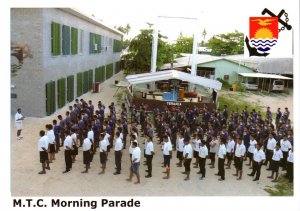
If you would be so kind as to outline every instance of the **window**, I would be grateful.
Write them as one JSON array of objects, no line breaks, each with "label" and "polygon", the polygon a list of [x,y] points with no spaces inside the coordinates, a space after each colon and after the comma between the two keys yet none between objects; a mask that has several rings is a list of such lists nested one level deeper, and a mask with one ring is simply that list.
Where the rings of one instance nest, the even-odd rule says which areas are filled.
[{"label": "window", "polygon": [[119,40],[115,40],[114,38],[113,47],[113,52],[121,52],[122,50],[122,42]]},{"label": "window", "polygon": [[229,75],[224,75],[224,80],[229,80]]},{"label": "window", "polygon": [[51,24],[51,50],[52,56],[55,56],[60,55],[60,24],[53,22]]},{"label": "window", "polygon": [[78,30],[77,28],[73,28],[72,26],[71,31],[71,54],[74,55],[78,53]]},{"label": "window", "polygon": [[90,54],[99,53],[101,52],[101,36],[97,34],[91,33],[90,34]]},{"label": "window", "polygon": [[84,32],[83,30],[80,30],[79,35],[79,46],[78,44],[79,49],[79,53],[82,54],[83,54],[83,46]]},{"label": "window", "polygon": [[62,54],[65,55],[70,55],[70,27],[65,25],[63,25],[62,28]]}]

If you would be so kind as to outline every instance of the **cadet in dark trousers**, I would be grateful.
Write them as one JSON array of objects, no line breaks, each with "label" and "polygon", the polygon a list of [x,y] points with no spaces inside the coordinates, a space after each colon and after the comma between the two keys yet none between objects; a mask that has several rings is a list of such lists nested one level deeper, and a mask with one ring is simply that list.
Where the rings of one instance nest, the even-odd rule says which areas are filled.
[{"label": "cadet in dark trousers", "polygon": [[261,172],[261,168],[262,164],[266,158],[264,151],[261,148],[262,144],[257,144],[253,154],[253,169],[251,173],[247,175],[251,176],[255,176],[256,173],[256,175],[255,179],[252,180],[255,181],[259,180]]},{"label": "cadet in dark trousers", "polygon": [[226,148],[225,146],[226,138],[221,138],[220,143],[218,154],[218,173],[214,175],[221,176],[221,178],[219,178],[219,181],[221,181],[225,180],[225,172],[224,163],[226,155]]},{"label": "cadet in dark trousers", "polygon": [[122,141],[120,137],[120,132],[117,131],[116,134],[115,144],[114,147],[115,153],[115,157],[116,173],[115,171],[114,175],[117,175],[121,173],[121,163],[122,153],[123,145]]},{"label": "cadet in dark trousers", "polygon": [[205,178],[206,171],[205,167],[206,163],[206,160],[208,156],[208,150],[206,144],[207,143],[203,140],[201,140],[199,151],[199,161],[200,171],[196,174],[201,174],[202,176],[200,178],[201,180]]},{"label": "cadet in dark trousers", "polygon": [[68,173],[72,167],[72,159],[71,155],[72,151],[72,141],[73,143],[71,136],[70,137],[70,133],[67,129],[66,131],[65,129],[64,134],[66,137],[64,141],[64,151],[65,149],[64,154],[65,158],[66,170],[62,173]]},{"label": "cadet in dark trousers", "polygon": [[148,170],[145,171],[148,171],[148,174],[144,177],[148,178],[152,177],[152,165],[153,155],[155,154],[154,151],[154,147],[153,142],[150,137],[149,139],[148,137],[147,141],[146,150],[145,148],[146,161]]},{"label": "cadet in dark trousers", "polygon": [[[40,154],[40,163],[42,163],[42,171],[39,172],[39,174],[46,174],[45,168],[46,169],[50,170],[49,163],[48,155],[47,151],[48,147],[48,138],[45,134],[45,131],[43,130],[41,130],[39,134],[40,138],[38,144],[38,146]],[[47,163],[47,168],[46,166]]]},{"label": "cadet in dark trousers", "polygon": [[293,146],[289,152],[288,151],[287,166],[287,172],[286,176],[289,180],[289,182],[293,182],[293,174],[294,172],[293,167],[294,161],[294,157]]}]

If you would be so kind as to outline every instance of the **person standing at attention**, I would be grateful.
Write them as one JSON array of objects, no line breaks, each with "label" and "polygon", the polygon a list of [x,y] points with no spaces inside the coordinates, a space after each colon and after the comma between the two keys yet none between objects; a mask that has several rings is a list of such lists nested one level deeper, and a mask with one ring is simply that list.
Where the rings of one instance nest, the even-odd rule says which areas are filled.
[{"label": "person standing at attention", "polygon": [[145,151],[146,161],[148,170],[147,170],[149,174],[144,177],[148,178],[152,177],[152,165],[153,155],[155,154],[154,151],[154,147],[153,142],[151,138],[148,138],[147,141],[147,143]]},{"label": "person standing at attention", "polygon": [[21,136],[21,132],[23,128],[22,121],[23,121],[25,117],[21,114],[21,108],[19,108],[18,107],[17,112],[15,115],[15,124],[17,131],[17,140],[21,140],[24,138]]},{"label": "person standing at attention", "polygon": [[133,174],[135,174],[137,178],[137,181],[133,184],[139,184],[140,182],[140,176],[139,172],[140,164],[141,151],[139,147],[137,142],[132,142],[132,148],[133,148],[131,164],[130,170],[130,174],[128,179],[126,180],[128,181],[132,181]]},{"label": "person standing at attention", "polygon": [[[185,138],[184,140],[184,144],[185,144],[183,153],[184,159],[183,161],[185,169],[185,173],[184,171],[183,174],[186,174],[186,178],[184,179],[185,181],[190,180],[190,173],[191,169],[190,167],[193,154],[193,149],[190,143],[189,138]],[[198,152],[199,154],[199,151]],[[198,155],[197,156],[198,158]]]},{"label": "person standing at attention", "polygon": [[[38,143],[38,147],[40,154],[40,163],[42,163],[42,171],[41,171],[37,174],[46,174],[45,168],[46,169],[50,170],[49,164],[48,153],[47,151],[48,147],[48,138],[45,134],[45,131],[43,130],[41,130],[39,134],[40,138]],[[46,166],[47,163],[47,168]]]},{"label": "person standing at attention", "polygon": [[66,137],[63,143],[64,143],[64,151],[65,149],[64,154],[65,158],[66,170],[62,173],[68,173],[72,167],[72,159],[71,155],[72,149],[72,139],[70,135],[70,132],[67,130],[64,131],[64,136]]},{"label": "person standing at attention", "polygon": [[85,171],[80,172],[83,173],[88,173],[88,168],[89,170],[91,160],[90,157],[92,153],[91,148],[92,148],[92,144],[90,140],[87,136],[87,133],[84,133],[84,138],[85,138],[83,142],[82,148],[83,152],[83,162],[85,166]]},{"label": "person standing at attention", "polygon": [[263,144],[258,144],[257,143],[256,148],[253,153],[253,169],[251,173],[247,175],[251,176],[255,176],[255,172],[256,174],[255,180],[254,178],[253,181],[258,181],[260,177],[261,169],[262,164],[266,158],[264,151],[261,149],[262,145]]},{"label": "person standing at attention", "polygon": [[246,148],[244,144],[242,142],[242,138],[238,136],[237,143],[235,151],[235,160],[236,174],[232,174],[235,176],[237,176],[237,180],[241,180],[242,178],[242,172],[244,157],[246,152]]},{"label": "person standing at attention", "polygon": [[221,176],[221,178],[219,178],[219,181],[224,181],[225,179],[225,174],[224,163],[226,155],[226,149],[225,145],[226,139],[222,137],[220,141],[220,144],[218,152],[218,173],[214,175]]},{"label": "person standing at attention", "polygon": [[199,151],[199,161],[200,171],[196,174],[202,174],[200,180],[201,178],[201,180],[205,178],[206,170],[205,166],[207,157],[208,157],[208,150],[206,144],[204,140],[201,140]]},{"label": "person standing at attention", "polygon": [[120,137],[120,132],[118,131],[117,130],[116,135],[114,148],[115,154],[115,158],[116,172],[113,174],[116,175],[121,174],[121,163],[122,155],[123,143]]},{"label": "person standing at attention", "polygon": [[164,164],[164,165],[166,169],[166,171],[164,173],[168,174],[162,179],[169,179],[170,177],[170,162],[172,155],[172,146],[171,142],[166,134],[165,136],[164,134],[163,139],[164,143],[163,148]]}]

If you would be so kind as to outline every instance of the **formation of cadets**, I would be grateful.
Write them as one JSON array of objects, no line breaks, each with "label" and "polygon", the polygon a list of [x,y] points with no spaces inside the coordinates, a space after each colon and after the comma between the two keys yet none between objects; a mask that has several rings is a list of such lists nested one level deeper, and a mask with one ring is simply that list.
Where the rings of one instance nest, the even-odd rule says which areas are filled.
[{"label": "formation of cadets", "polygon": [[[82,146],[83,156],[83,161],[85,168],[81,173],[88,173],[92,161],[98,149],[100,156],[100,175],[105,173],[107,158],[110,151],[114,151],[114,157],[116,169],[114,175],[121,174],[122,166],[122,154],[127,145],[131,162],[129,182],[135,174],[137,179],[136,184],[140,183],[140,176],[139,171],[141,160],[141,148],[144,148],[144,163],[147,167],[145,178],[152,178],[152,161],[155,153],[153,141],[155,137],[161,147],[163,157],[162,167],[165,168],[163,179],[170,179],[171,167],[170,163],[172,159],[178,158],[177,166],[186,169],[182,172],[185,176],[184,180],[190,180],[191,164],[195,168],[202,181],[206,175],[206,165],[211,169],[217,168],[216,175],[220,177],[219,181],[225,181],[225,170],[234,167],[236,171],[234,175],[238,181],[242,179],[244,162],[250,168],[248,175],[253,177],[253,181],[259,180],[262,165],[266,165],[273,183],[277,181],[280,167],[286,172],[285,176],[292,182],[293,178],[293,164],[294,160],[293,145],[293,131],[289,117],[290,113],[287,107],[282,113],[278,107],[274,122],[272,113],[268,107],[264,116],[254,109],[250,112],[246,106],[241,112],[237,109],[230,114],[226,104],[222,111],[219,109],[211,111],[207,108],[165,107],[157,108],[149,112],[146,105],[137,108],[133,105],[130,109],[130,116],[124,103],[121,106],[119,118],[117,118],[116,109],[113,102],[108,106],[109,114],[105,117],[105,106],[99,101],[96,110],[91,101],[87,102],[76,99],[74,105],[70,106],[64,117],[59,115],[58,120],[53,120],[52,124],[46,124],[46,132],[41,129],[39,142],[40,160],[43,170],[38,174],[45,174],[47,169],[51,170],[49,164],[55,160],[55,154],[63,148],[65,157],[66,168],[63,173],[69,173],[78,153],[78,148]],[[127,135],[130,139],[127,143]],[[206,164],[207,159],[211,162]],[[175,156],[172,151],[176,151]]]}]

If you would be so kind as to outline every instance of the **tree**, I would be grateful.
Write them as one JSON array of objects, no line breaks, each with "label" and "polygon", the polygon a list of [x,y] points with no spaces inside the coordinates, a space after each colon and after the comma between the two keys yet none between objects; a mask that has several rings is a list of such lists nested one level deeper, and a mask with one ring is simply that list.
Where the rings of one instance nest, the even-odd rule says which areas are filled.
[{"label": "tree", "polygon": [[177,39],[175,44],[174,45],[174,53],[178,54],[177,55],[181,53],[192,53],[193,47],[193,37],[188,37],[182,36],[182,34],[180,34],[180,35]]},{"label": "tree", "polygon": [[[122,59],[124,60],[124,68],[127,72],[132,73],[138,73],[149,72],[151,68],[151,58],[153,35],[152,37],[153,31],[150,27],[152,26],[149,25],[149,29],[142,29],[138,35],[132,39],[129,45],[128,54],[123,55]],[[157,66],[159,69],[164,63],[172,62],[173,55],[172,46],[163,40],[165,37],[159,33],[158,40]]]},{"label": "tree", "polygon": [[207,46],[211,48],[212,50],[211,54],[214,55],[220,56],[221,55],[231,55],[242,54],[244,51],[244,34],[236,30],[235,32],[224,34],[216,35],[212,38],[208,40],[207,45]]},{"label": "tree", "polygon": [[[129,23],[127,23],[126,26],[114,26],[114,28],[120,31],[126,35],[128,36],[128,34],[130,31],[131,27]],[[131,40],[127,38],[123,38],[122,41],[122,49],[126,49],[129,45]]]}]

